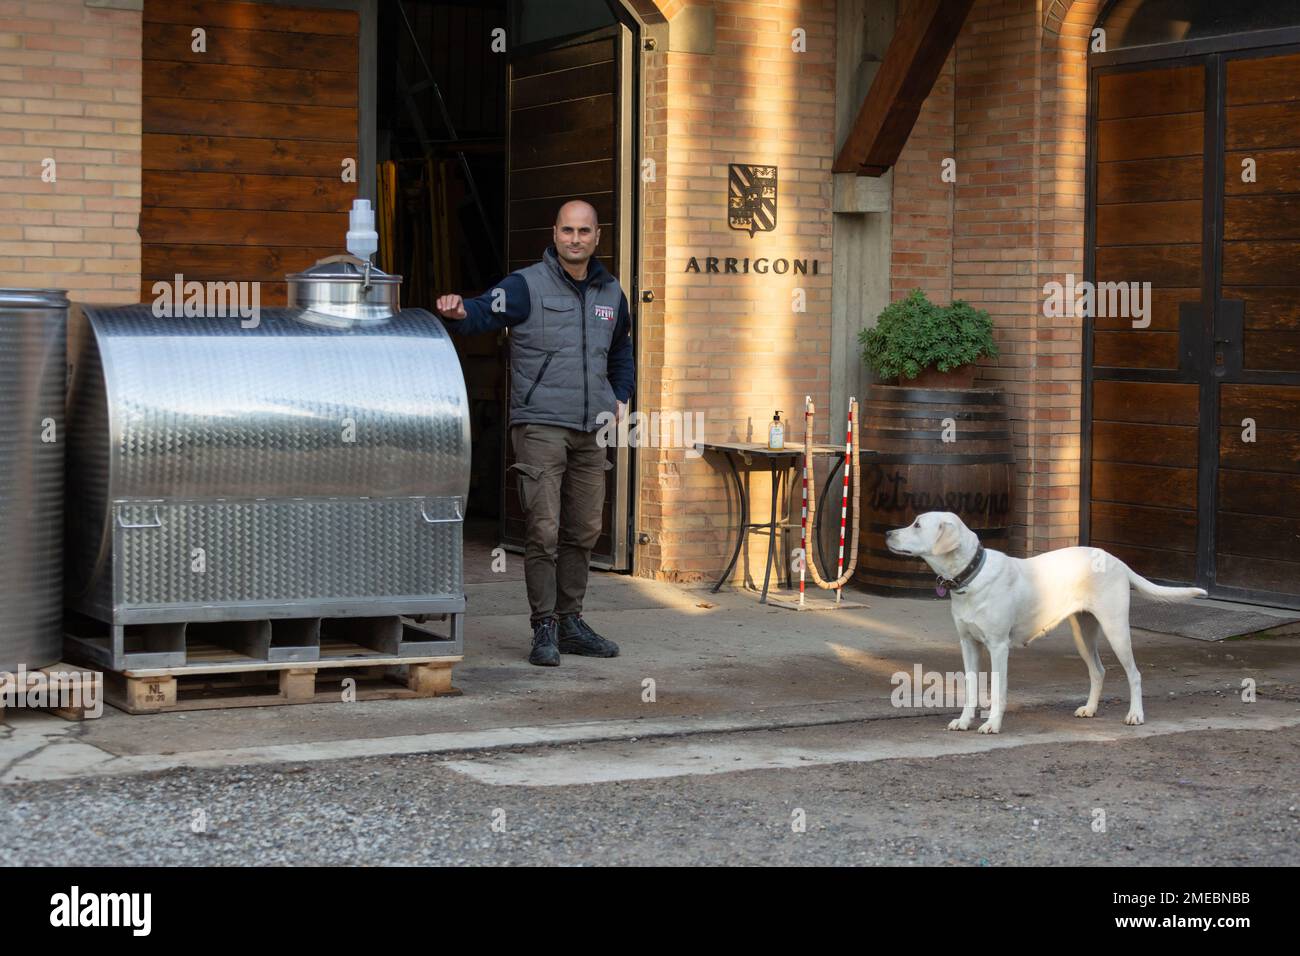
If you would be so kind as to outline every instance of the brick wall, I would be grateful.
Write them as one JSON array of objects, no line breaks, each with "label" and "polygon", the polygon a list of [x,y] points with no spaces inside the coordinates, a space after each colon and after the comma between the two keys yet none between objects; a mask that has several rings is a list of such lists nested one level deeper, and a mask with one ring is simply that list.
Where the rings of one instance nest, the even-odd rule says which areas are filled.
[{"label": "brick wall", "polygon": [[[1082,331],[1077,318],[1050,319],[1042,315],[1042,285],[1069,272],[1082,275],[1086,90],[1085,37],[1098,12],[1095,0],[1052,4],[1046,18],[1037,0],[978,0],[894,174],[894,242],[891,283],[896,298],[917,284],[944,296],[943,277],[932,272],[945,255],[951,260],[950,297],[964,299],[991,312],[1000,356],[982,363],[979,385],[1006,388],[1011,405],[1018,470],[1011,544],[1012,553],[1032,554],[1078,542]],[[936,157],[943,153],[957,159],[957,182],[951,186],[951,235],[946,247]]]},{"label": "brick wall", "polygon": [[[1100,14],[1102,0],[1054,0],[1044,18],[1041,39],[1041,101],[1039,181],[1038,290],[1050,281],[1063,281],[1066,273],[1083,276],[1086,171],[1087,43],[1090,30]],[[1039,518],[1031,529],[1030,552],[1036,553],[1078,543],[1081,428],[1083,325],[1077,317],[1047,318],[1039,311],[1035,317],[1041,357],[1053,356],[1035,388],[1032,431],[1037,452],[1034,492]]]},{"label": "brick wall", "polygon": [[1025,554],[1027,530],[1034,522],[1032,479],[1037,457],[1030,444],[1031,402],[1037,374],[1034,333],[1035,316],[1041,312],[1037,280],[1036,255],[1038,78],[1035,59],[1037,46],[1036,4],[1025,0],[978,0],[955,47],[955,148],[958,178],[954,187],[953,294],[991,312],[998,330],[999,357],[981,370],[981,384],[1005,388],[1011,405],[1018,469],[1011,547],[1015,552]]},{"label": "brick wall", "polygon": [[[87,6],[84,0],[0,0],[0,286],[64,288],[78,301],[135,302],[139,293],[140,249],[139,233],[141,142],[141,12]],[[53,159],[54,182],[42,181],[47,159]]]},{"label": "brick wall", "polygon": [[[657,181],[644,185],[645,287],[656,290],[657,304],[643,309],[638,330],[641,354],[640,408],[702,413],[707,439],[766,441],[768,423],[777,408],[796,419],[789,441],[801,437],[803,396],[810,393],[824,410],[827,401],[830,322],[831,165],[834,146],[834,0],[776,0],[765,2],[715,2],[715,51],[710,55],[669,52],[648,58],[645,154],[659,163]],[[652,530],[652,541],[638,548],[639,573],[675,580],[705,580],[719,574],[730,554],[731,527],[740,520],[725,464],[712,458],[687,458],[682,449],[639,448],[640,530]],[[777,229],[751,235],[728,227],[726,202],[729,162],[778,166]],[[821,275],[746,276],[684,273],[690,256],[817,258]],[[767,479],[757,472],[750,482],[755,520],[766,520],[770,500]],[[755,536],[747,567],[761,577],[766,550]],[[792,30],[806,30],[807,52],[792,52]],[[806,312],[792,311],[792,289],[806,290]],[[817,433],[824,436],[827,419],[823,416]]]},{"label": "brick wall", "polygon": [[904,297],[914,288],[921,287],[932,301],[947,303],[952,299],[952,257],[954,186],[941,178],[943,160],[954,157],[954,56],[950,55],[930,95],[926,100],[893,172],[895,187],[892,199],[890,295],[895,299]]}]

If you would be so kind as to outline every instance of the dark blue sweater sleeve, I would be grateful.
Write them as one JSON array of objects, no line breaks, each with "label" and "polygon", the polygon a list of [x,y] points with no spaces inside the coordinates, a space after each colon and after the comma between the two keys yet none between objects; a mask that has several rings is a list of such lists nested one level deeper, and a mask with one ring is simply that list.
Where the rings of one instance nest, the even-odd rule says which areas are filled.
[{"label": "dark blue sweater sleeve", "polygon": [[[466,318],[462,320],[443,319],[445,326],[452,333],[466,335],[499,331],[504,328],[521,323],[527,319],[531,310],[531,299],[526,281],[519,274],[511,273],[482,295],[465,301]],[[494,303],[499,303],[497,312],[493,310]]]},{"label": "dark blue sweater sleeve", "polygon": [[625,294],[621,298],[618,316],[608,357],[607,376],[618,402],[627,402],[633,393],[635,385],[635,364],[629,307]]}]

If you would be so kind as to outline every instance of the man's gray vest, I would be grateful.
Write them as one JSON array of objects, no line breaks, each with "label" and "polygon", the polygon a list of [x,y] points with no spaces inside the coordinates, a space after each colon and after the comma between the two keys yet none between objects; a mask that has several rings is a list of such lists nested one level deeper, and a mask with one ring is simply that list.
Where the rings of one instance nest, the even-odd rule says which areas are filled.
[{"label": "man's gray vest", "polygon": [[589,263],[591,281],[582,294],[560,264],[552,247],[547,248],[542,261],[517,271],[527,282],[531,303],[528,319],[510,327],[511,365],[510,425],[532,423],[562,426],[588,432],[597,430],[610,419],[597,419],[602,412],[615,413],[616,399],[607,377],[608,355],[623,294],[616,279],[593,258]]}]

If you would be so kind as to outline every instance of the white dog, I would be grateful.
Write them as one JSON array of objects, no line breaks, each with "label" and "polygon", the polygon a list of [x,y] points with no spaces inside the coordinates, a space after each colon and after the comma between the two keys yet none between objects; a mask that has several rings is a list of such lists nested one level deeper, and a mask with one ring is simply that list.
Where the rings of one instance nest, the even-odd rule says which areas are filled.
[{"label": "white dog", "polygon": [[1103,633],[1127,675],[1131,705],[1124,723],[1139,726],[1144,720],[1140,676],[1132,654],[1129,620],[1130,586],[1159,601],[1181,601],[1207,595],[1203,589],[1158,586],[1137,574],[1112,555],[1095,548],[1069,547],[1022,560],[985,548],[955,513],[931,512],[920,515],[912,526],[887,532],[886,544],[893,553],[921,557],[939,576],[939,586],[951,592],[951,611],[961,643],[966,685],[965,704],[961,715],[947,726],[951,730],[968,730],[975,713],[979,643],[986,648],[991,664],[991,705],[989,719],[977,729],[982,733],[999,733],[1006,703],[1008,651],[1013,640],[1026,646],[1069,617],[1076,647],[1088,668],[1091,683],[1087,703],[1075,710],[1075,717],[1093,718],[1098,706],[1104,675],[1098,649],[1098,633]]}]

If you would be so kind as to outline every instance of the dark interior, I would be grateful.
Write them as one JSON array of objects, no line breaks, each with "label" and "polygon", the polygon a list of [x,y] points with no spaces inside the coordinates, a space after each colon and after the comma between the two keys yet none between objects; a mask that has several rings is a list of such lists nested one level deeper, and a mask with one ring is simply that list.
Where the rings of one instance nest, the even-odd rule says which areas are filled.
[{"label": "dark interior", "polygon": [[[377,228],[381,231],[380,266],[403,276],[402,306],[432,310],[438,294],[455,293],[468,297],[483,293],[504,274],[507,55],[491,50],[493,29],[507,26],[507,2],[406,0],[379,4],[377,155],[379,168]],[[499,510],[503,431],[505,424],[505,344],[497,336],[454,337],[462,361],[470,404],[473,454],[466,531],[470,536],[493,535]]]}]

